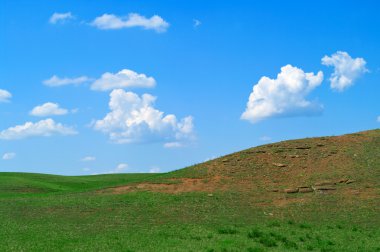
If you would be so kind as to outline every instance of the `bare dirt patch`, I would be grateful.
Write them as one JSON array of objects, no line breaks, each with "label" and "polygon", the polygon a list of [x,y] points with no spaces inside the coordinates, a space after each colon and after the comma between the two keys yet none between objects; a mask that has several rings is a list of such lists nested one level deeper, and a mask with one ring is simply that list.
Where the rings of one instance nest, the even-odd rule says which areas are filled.
[{"label": "bare dirt patch", "polygon": [[310,198],[302,197],[304,198],[292,198],[282,197],[284,198],[279,198],[275,199],[272,201],[272,205],[279,207],[284,207],[290,204],[303,204],[308,202],[309,200],[310,202]]},{"label": "bare dirt patch", "polygon": [[101,192],[109,192],[115,194],[121,194],[130,192],[141,191],[147,191],[174,194],[189,192],[213,192],[216,190],[220,190],[224,187],[220,183],[223,177],[219,176],[215,176],[213,177],[204,179],[196,178],[190,178],[168,179],[168,183],[142,183],[117,187],[109,188],[105,191],[104,190]]}]

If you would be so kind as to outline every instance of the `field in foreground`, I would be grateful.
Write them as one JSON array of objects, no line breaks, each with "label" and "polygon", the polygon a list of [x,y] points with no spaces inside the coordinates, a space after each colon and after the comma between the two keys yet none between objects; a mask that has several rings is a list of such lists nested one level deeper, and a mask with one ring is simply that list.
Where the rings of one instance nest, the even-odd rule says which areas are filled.
[{"label": "field in foreground", "polygon": [[0,251],[380,251],[380,129],[343,136],[301,139],[266,145],[231,154],[208,162],[165,174],[122,174],[74,177],[20,173],[0,173]]}]

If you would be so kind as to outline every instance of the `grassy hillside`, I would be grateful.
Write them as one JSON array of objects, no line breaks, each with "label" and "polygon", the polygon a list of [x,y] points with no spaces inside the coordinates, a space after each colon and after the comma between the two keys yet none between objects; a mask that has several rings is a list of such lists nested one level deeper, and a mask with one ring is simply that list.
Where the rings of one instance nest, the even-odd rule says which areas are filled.
[{"label": "grassy hillside", "polygon": [[0,173],[0,251],[242,251],[380,251],[380,129],[343,136],[315,138],[287,141],[258,147],[231,154],[208,162],[165,174],[122,174],[74,177],[21,173]]}]

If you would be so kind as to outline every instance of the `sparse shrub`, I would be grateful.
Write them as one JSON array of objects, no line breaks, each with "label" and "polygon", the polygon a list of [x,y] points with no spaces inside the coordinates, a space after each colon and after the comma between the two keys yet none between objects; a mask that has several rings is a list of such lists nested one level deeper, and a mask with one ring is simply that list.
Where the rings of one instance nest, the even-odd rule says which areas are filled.
[{"label": "sparse shrub", "polygon": [[252,230],[248,232],[248,236],[249,238],[253,238],[253,239],[262,237],[265,234],[256,228],[255,228],[253,229]]},{"label": "sparse shrub", "polygon": [[269,235],[277,240],[277,241],[282,242],[287,249],[292,249],[290,248],[297,249],[298,247],[298,246],[295,242],[291,241],[286,237],[276,233],[272,232]]},{"label": "sparse shrub", "polygon": [[333,242],[334,241],[328,240],[326,244],[330,246],[332,246],[336,244]]},{"label": "sparse shrub", "polygon": [[191,239],[199,241],[201,240],[201,237],[199,236],[191,236]]},{"label": "sparse shrub", "polygon": [[281,236],[281,235],[278,234],[274,232],[270,232],[269,235],[277,239],[277,238]]},{"label": "sparse shrub", "polygon": [[314,249],[314,247],[310,245],[307,245],[306,249],[309,251],[313,251]]},{"label": "sparse shrub", "polygon": [[277,245],[276,240],[275,240],[271,237],[267,235],[264,236],[259,239],[259,241],[260,243],[267,247],[276,247]]},{"label": "sparse shrub", "polygon": [[281,225],[278,221],[274,221],[270,223],[269,222],[268,227],[280,227]]},{"label": "sparse shrub", "polygon": [[283,241],[285,248],[290,249],[298,249],[298,246],[296,242],[291,241],[287,239],[284,241]]},{"label": "sparse shrub", "polygon": [[305,242],[307,240],[303,237],[299,237],[299,239],[301,242]]},{"label": "sparse shrub", "polygon": [[264,252],[264,249],[259,247],[255,247],[253,248],[251,247],[247,249],[247,252]]},{"label": "sparse shrub", "polygon": [[336,251],[330,248],[324,247],[323,248],[322,247],[320,251],[323,252],[332,252]]},{"label": "sparse shrub", "polygon": [[221,251],[224,252],[239,252],[239,250],[232,248],[222,248]]},{"label": "sparse shrub", "polygon": [[237,234],[238,232],[239,231],[233,228],[228,227],[226,228],[222,228],[218,230],[218,233],[221,234]]},{"label": "sparse shrub", "polygon": [[306,223],[302,223],[298,226],[301,228],[305,229],[309,229],[312,227],[308,224]]},{"label": "sparse shrub", "polygon": [[320,236],[318,235],[314,238],[317,240],[318,244],[321,244],[322,242],[322,240]]},{"label": "sparse shrub", "polygon": [[248,232],[248,238],[254,239],[258,239],[258,242],[267,247],[276,247],[277,245],[276,241],[272,236],[261,231],[256,228],[255,228]]},{"label": "sparse shrub", "polygon": [[290,220],[288,222],[289,225],[294,225],[296,223],[294,221]]}]

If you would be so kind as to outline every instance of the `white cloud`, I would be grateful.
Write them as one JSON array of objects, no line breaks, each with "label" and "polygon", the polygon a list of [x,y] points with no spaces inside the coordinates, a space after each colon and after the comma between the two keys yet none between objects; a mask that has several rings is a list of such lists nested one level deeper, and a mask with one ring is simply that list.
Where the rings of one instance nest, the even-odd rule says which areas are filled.
[{"label": "white cloud", "polygon": [[96,157],[92,156],[87,156],[83,158],[82,157],[81,161],[86,162],[95,161],[96,159]]},{"label": "white cloud", "polygon": [[377,117],[377,122],[380,122],[380,116]]},{"label": "white cloud", "polygon": [[149,173],[159,173],[160,172],[160,168],[158,167],[152,167],[149,171]]},{"label": "white cloud", "polygon": [[165,143],[164,146],[166,148],[178,148],[183,147],[183,143],[179,142],[167,142],[169,143]]},{"label": "white cloud", "polygon": [[262,136],[261,138],[260,136],[260,141],[267,142],[272,140],[272,138],[268,136]]},{"label": "white cloud", "polygon": [[193,19],[193,27],[196,28],[202,24],[201,21],[197,20],[198,19]]},{"label": "white cloud", "polygon": [[162,141],[166,143],[177,142],[183,142],[192,139],[193,135],[193,118],[189,116],[178,121],[175,115],[171,114],[164,116],[164,112],[159,111],[152,106],[157,98],[149,94],[145,94],[140,97],[136,94],[132,92],[126,92],[121,89],[116,89],[111,92],[110,97],[109,107],[111,111],[101,120],[94,122],[94,128],[105,133],[109,134],[111,141],[118,143],[149,142],[158,141]]},{"label": "white cloud", "polygon": [[217,158],[216,156],[212,156],[207,158],[203,161],[206,162],[213,160]]},{"label": "white cloud", "polygon": [[122,164],[118,164],[115,169],[108,172],[108,173],[112,174],[126,172],[124,171],[128,169],[128,164],[124,163],[120,163]]},{"label": "white cloud", "polygon": [[102,75],[99,79],[95,80],[91,86],[91,90],[106,91],[119,88],[133,88],[137,87],[142,88],[148,88],[153,87],[157,84],[153,77],[149,77],[144,74],[140,74],[128,69],[124,69],[115,74],[107,72]]},{"label": "white cloud", "polygon": [[49,22],[49,23],[53,24],[62,23],[66,22],[67,20],[74,19],[74,16],[70,13],[72,12],[67,12],[65,13],[55,13],[50,17]]},{"label": "white cloud", "polygon": [[3,160],[10,160],[15,158],[16,157],[16,153],[10,152],[9,153],[5,153],[2,157]]},{"label": "white cloud", "polygon": [[43,81],[43,82],[46,86],[53,87],[57,87],[67,85],[79,85],[91,81],[92,79],[86,76],[82,76],[74,78],[65,78],[67,77],[61,78],[55,75],[54,75],[49,79]]},{"label": "white cloud", "polygon": [[87,167],[86,167],[82,169],[84,172],[88,172],[92,170],[91,169]]},{"label": "white cloud", "polygon": [[118,29],[136,27],[141,27],[145,29],[149,29],[154,30],[157,32],[165,32],[169,26],[169,24],[159,16],[155,15],[150,18],[147,18],[136,13],[131,13],[124,17],[119,17],[115,15],[111,14],[104,14],[96,18],[91,24],[99,29],[105,30],[114,29]]},{"label": "white cloud", "polygon": [[255,123],[266,118],[278,116],[287,116],[304,115],[321,111],[323,106],[315,102],[308,101],[306,98],[308,94],[318,86],[320,85],[323,80],[323,74],[320,70],[316,75],[313,73],[306,73],[301,69],[286,64],[281,70],[276,79],[271,79],[267,77],[262,77],[256,85],[254,85],[252,93],[250,95],[245,112],[241,115],[241,119],[247,120],[253,123]]},{"label": "white cloud", "polygon": [[78,133],[72,128],[65,126],[60,123],[57,123],[53,120],[49,118],[35,123],[31,122],[26,122],[25,124],[21,125],[14,126],[0,132],[0,139],[9,140],[13,140],[25,138],[29,137],[38,136],[48,137],[54,135],[73,135]]},{"label": "white cloud", "polygon": [[51,116],[56,115],[64,115],[68,113],[68,110],[66,109],[60,108],[59,104],[55,103],[48,102],[42,105],[38,106],[36,106],[30,113],[30,115],[41,117]]},{"label": "white cloud", "polygon": [[353,59],[347,52],[338,51],[330,57],[325,55],[322,59],[322,64],[328,66],[334,66],[334,73],[331,75],[330,80],[331,84],[331,88],[340,91],[342,91],[354,84],[355,80],[368,71],[365,66],[367,62],[362,58],[357,58]]},{"label": "white cloud", "polygon": [[6,90],[0,89],[0,102],[9,102],[9,99],[12,98],[12,94]]}]

